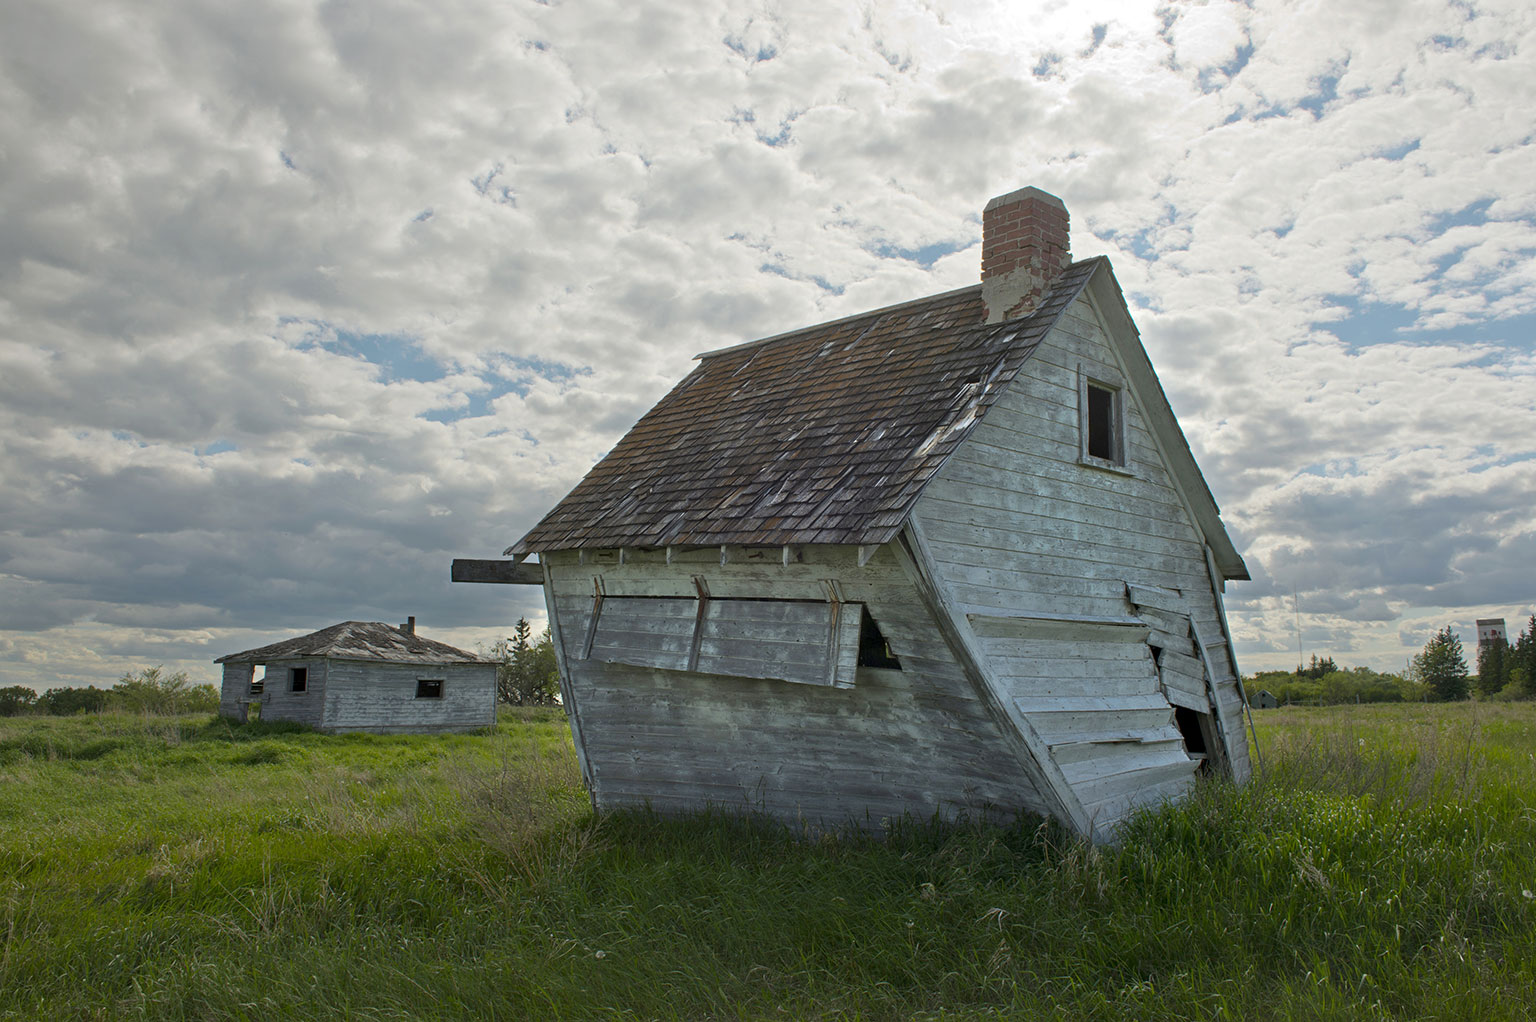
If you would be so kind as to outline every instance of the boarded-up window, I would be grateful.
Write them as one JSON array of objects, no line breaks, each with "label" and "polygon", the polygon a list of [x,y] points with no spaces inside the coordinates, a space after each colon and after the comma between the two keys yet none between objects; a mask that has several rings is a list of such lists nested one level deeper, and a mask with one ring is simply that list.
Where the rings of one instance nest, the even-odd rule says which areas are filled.
[{"label": "boarded-up window", "polygon": [[583,659],[648,667],[851,688],[856,667],[862,605],[806,600],[686,598],[605,596],[594,602]]}]

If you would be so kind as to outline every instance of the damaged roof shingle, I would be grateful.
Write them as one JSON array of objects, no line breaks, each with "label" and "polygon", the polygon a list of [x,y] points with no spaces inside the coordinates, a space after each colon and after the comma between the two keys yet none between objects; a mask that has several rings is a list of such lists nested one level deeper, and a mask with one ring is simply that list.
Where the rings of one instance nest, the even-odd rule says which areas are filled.
[{"label": "damaged roof shingle", "polygon": [[703,355],[698,366],[638,422],[565,498],[506,554],[598,547],[737,544],[882,543],[896,536],[926,483],[1013,379],[1040,341],[1104,261],[1097,257],[1071,265],[1032,314],[1013,321],[984,325],[980,287],[973,287]]},{"label": "damaged roof shingle", "polygon": [[278,660],[307,657],[431,664],[491,662],[479,656],[446,644],[423,638],[400,628],[379,622],[346,621],[303,636],[218,658],[214,663],[264,663]]}]

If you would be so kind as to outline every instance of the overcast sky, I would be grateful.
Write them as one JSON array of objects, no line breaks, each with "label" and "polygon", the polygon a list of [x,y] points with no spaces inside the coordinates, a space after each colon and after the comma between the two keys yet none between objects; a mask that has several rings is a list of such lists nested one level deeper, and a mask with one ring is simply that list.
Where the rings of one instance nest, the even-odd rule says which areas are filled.
[{"label": "overcast sky", "polygon": [[689,367],[696,352],[976,282],[981,210],[988,197],[1035,184],[1067,202],[1075,256],[1109,255],[1162,382],[1255,580],[1229,586],[1228,604],[1243,669],[1292,666],[1303,651],[1393,669],[1447,622],[1472,646],[1474,618],[1502,615],[1516,631],[1536,602],[1536,13],[1529,0],[1193,3],[637,0],[362,2],[0,0],[0,685],[110,684],[126,671],[159,663],[213,681],[215,657],[348,619],[418,621],[424,634],[468,647],[503,636],[516,616],[544,617],[536,588],[450,585],[452,556],[499,556]]}]

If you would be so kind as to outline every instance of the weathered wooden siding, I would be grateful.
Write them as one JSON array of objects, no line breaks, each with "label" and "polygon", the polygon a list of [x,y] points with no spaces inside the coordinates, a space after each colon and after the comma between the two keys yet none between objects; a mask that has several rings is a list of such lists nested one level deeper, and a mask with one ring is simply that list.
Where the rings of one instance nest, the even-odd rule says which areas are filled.
[{"label": "weathered wooden siding", "polygon": [[[489,727],[495,723],[495,664],[426,665],[337,659],[328,661],[323,718],[320,726],[332,732],[365,731],[378,733],[460,731]],[[416,698],[417,680],[435,679],[444,681],[442,698]]]},{"label": "weathered wooden siding", "polygon": [[1184,756],[1145,636],[1128,626],[1117,641],[1073,632],[1070,623],[1028,625],[1027,618],[1073,617],[1135,621],[1125,588],[1126,581],[1179,590],[1216,661],[1216,687],[1227,718],[1239,721],[1230,739],[1233,774],[1246,779],[1248,766],[1234,673],[1208,572],[1203,540],[1159,453],[1132,392],[1124,395],[1127,473],[1108,471],[1079,463],[1078,367],[1100,380],[1125,382],[1125,374],[1085,293],[1064,315],[1008,390],[929,485],[914,511],[948,597],[965,613],[972,628],[985,621],[993,634],[977,638],[997,675],[1052,748],[1052,754],[1098,827],[1107,831],[1139,805],[1185,792],[1192,780],[1193,765]]},{"label": "weathered wooden siding", "polygon": [[226,663],[223,667],[219,715],[231,719],[241,719],[243,715],[241,708],[242,703],[249,703],[252,699],[250,690],[254,674],[254,664]]},{"label": "weathered wooden siding", "polygon": [[[795,562],[783,565],[780,550],[732,551],[723,566],[718,548],[680,552],[669,566],[660,551],[580,559],[572,552],[546,555],[554,611],[558,617],[568,697],[580,713],[580,741],[595,801],[600,808],[648,804],[661,811],[697,809],[707,804],[832,825],[852,820],[867,826],[908,811],[919,816],[988,809],[1048,811],[1045,801],[932,621],[916,589],[888,547],[860,568],[855,547],[804,547]],[[693,576],[703,576],[714,599],[826,599],[825,579],[837,579],[847,602],[866,604],[901,664],[902,670],[858,668],[851,688],[642,667],[580,658],[598,574],[608,595],[690,596],[696,593]]]},{"label": "weathered wooden siding", "polygon": [[[261,719],[267,721],[281,720],[292,721],[319,728],[322,724],[323,708],[326,685],[326,660],[319,658],[302,658],[276,661],[266,664],[266,679],[261,699]],[[298,667],[308,668],[306,692],[294,693],[289,691],[289,669]]]}]

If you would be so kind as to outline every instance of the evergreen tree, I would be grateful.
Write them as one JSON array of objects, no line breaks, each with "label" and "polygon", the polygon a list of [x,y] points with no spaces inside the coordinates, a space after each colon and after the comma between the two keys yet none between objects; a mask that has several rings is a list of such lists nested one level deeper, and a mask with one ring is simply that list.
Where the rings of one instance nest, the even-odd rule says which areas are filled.
[{"label": "evergreen tree", "polygon": [[537,641],[532,640],[531,625],[526,619],[521,618],[516,622],[513,636],[495,643],[491,656],[498,662],[497,684],[499,701],[515,705],[541,705],[553,703],[558,689],[558,675],[552,642],[547,628]]},{"label": "evergreen tree", "polygon": [[1478,668],[1477,689],[1482,696],[1492,696],[1504,688],[1508,680],[1508,670],[1510,663],[1508,644],[1503,637],[1499,637],[1479,646],[1477,661]]},{"label": "evergreen tree", "polygon": [[1454,701],[1468,698],[1470,679],[1460,640],[1448,624],[1428,642],[1422,652],[1413,657],[1413,672],[1416,680],[1426,685],[1432,698],[1438,701]]},{"label": "evergreen tree", "polygon": [[1533,616],[1525,630],[1520,633],[1515,644],[1506,654],[1506,662],[1509,678],[1509,683],[1520,695],[1528,697],[1536,696],[1536,616]]}]

